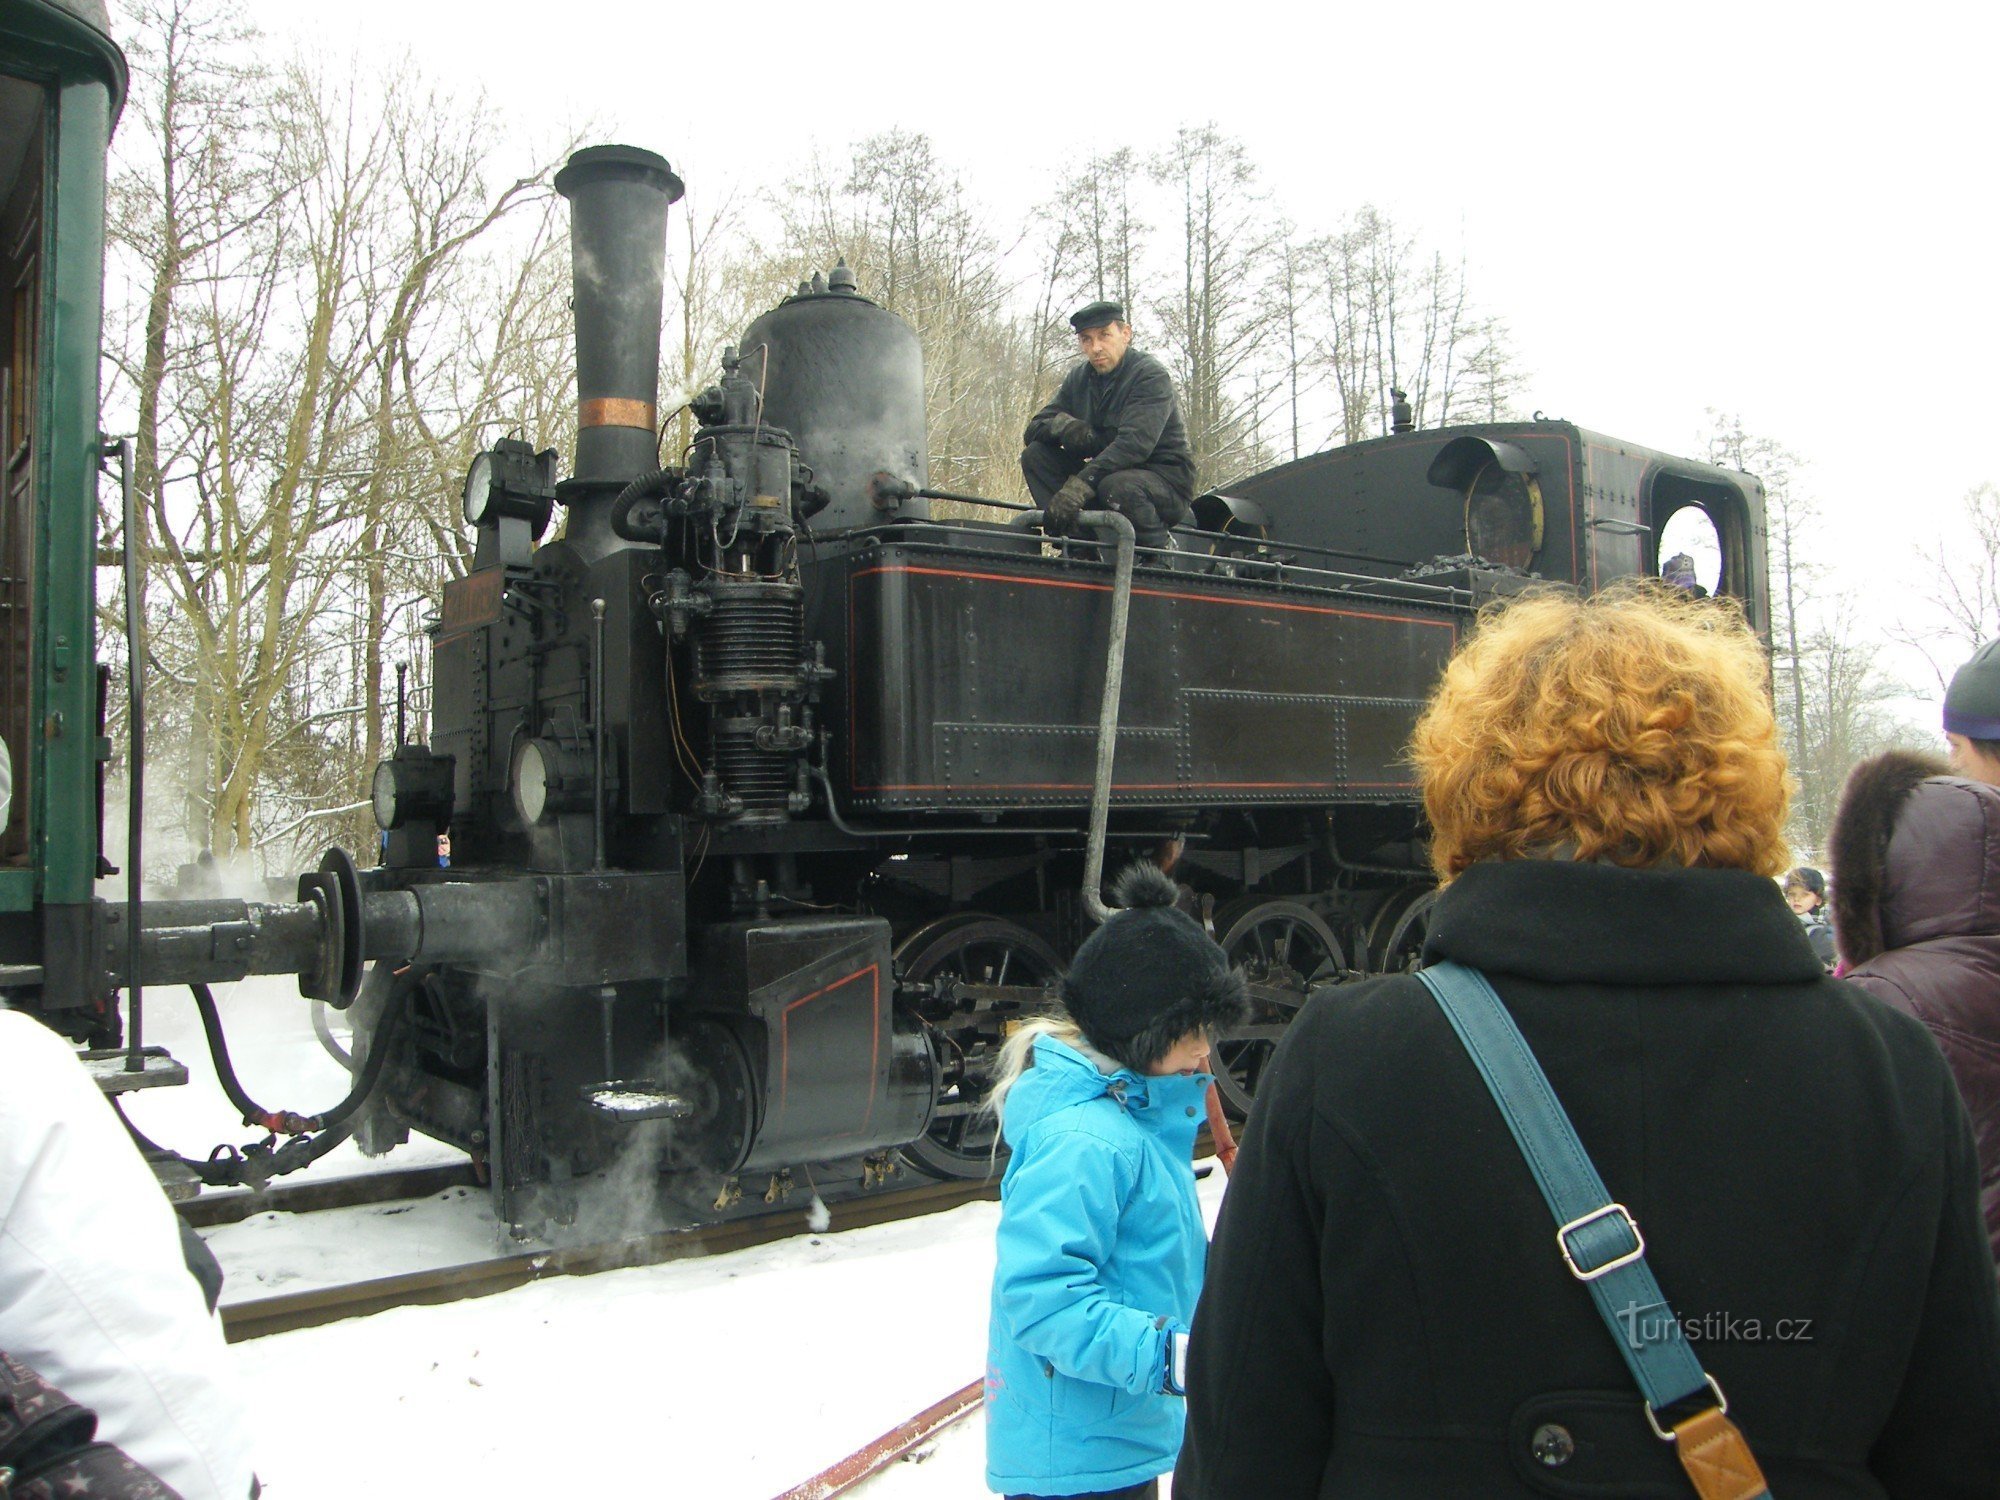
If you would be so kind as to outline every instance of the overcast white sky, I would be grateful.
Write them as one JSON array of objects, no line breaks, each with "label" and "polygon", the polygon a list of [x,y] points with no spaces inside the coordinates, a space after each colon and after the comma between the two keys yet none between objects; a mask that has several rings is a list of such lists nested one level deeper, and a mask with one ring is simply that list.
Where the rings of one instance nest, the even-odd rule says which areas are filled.
[{"label": "overcast white sky", "polygon": [[897,125],[926,132],[1007,227],[1022,222],[1063,168],[1095,147],[1161,144],[1179,124],[1211,120],[1244,142],[1282,206],[1308,228],[1372,201],[1437,244],[1466,247],[1475,296],[1508,318],[1531,381],[1526,404],[1624,438],[1690,454],[1708,406],[1729,410],[1808,457],[1829,543],[1886,619],[1923,594],[1904,538],[1943,524],[1967,487],[2000,474],[1988,428],[1999,408],[1992,153],[2000,7],[1964,5],[1267,5],[732,5],[444,0],[249,1],[270,37],[373,60],[408,55],[434,76],[488,91],[526,144],[578,126],[662,152],[700,196],[776,182],[809,155]]}]

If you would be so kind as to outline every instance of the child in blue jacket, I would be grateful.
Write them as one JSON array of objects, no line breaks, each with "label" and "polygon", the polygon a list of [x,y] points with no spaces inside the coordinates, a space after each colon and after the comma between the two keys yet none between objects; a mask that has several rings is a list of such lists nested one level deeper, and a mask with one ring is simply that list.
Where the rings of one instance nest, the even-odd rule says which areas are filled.
[{"label": "child in blue jacket", "polygon": [[1106,1500],[1147,1500],[1177,1458],[1185,1416],[1182,1388],[1187,1334],[1201,1286],[1207,1250],[1190,1159],[1207,1086],[1209,1043],[1246,1012],[1245,982],[1199,925],[1174,906],[1176,887],[1157,867],[1139,863],[1120,876],[1112,896],[1121,909],[1081,946],[1062,985],[1068,1019],[1033,1022],[1009,1038],[997,1068],[995,1103],[1012,1156],[1003,1178],[985,1393],[988,1430],[987,1485],[1013,1500],[1060,1496]]}]

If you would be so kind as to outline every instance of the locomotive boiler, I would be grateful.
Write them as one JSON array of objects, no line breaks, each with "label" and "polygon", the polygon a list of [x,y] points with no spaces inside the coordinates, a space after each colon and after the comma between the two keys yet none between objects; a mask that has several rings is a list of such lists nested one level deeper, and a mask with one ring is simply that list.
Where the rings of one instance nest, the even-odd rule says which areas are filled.
[{"label": "locomotive boiler", "polygon": [[[725,353],[684,453],[658,452],[657,370],[666,220],[682,184],[653,152],[604,145],[576,153],[555,181],[571,206],[579,434],[573,460],[504,439],[473,462],[461,503],[477,539],[472,570],[446,587],[433,629],[430,713],[373,773],[379,862],[331,850],[290,902],[90,902],[18,939],[41,959],[6,971],[11,997],[76,1036],[106,1040],[107,996],[146,984],[206,985],[255,973],[298,973],[303,994],[351,1011],[355,1090],[322,1117],[259,1119],[291,1142],[248,1164],[182,1163],[204,1181],[261,1180],[350,1135],[377,1153],[418,1132],[461,1147],[487,1170],[500,1216],[526,1233],[573,1220],[596,1185],[641,1183],[661,1218],[742,1214],[811,1190],[829,1198],[875,1191],[904,1173],[984,1177],[997,1163],[987,1070],[1008,1029],[1049,1006],[1066,956],[1091,926],[1105,869],[1141,857],[1164,863],[1250,980],[1254,1014],[1218,1046],[1222,1092],[1241,1114],[1284,1026],[1313,988],[1412,961],[1430,892],[1422,822],[1402,750],[1421,702],[1480,605],[1543,580],[1586,589],[1660,568],[1662,531],[1688,511],[1714,536],[1716,587],[1765,623],[1762,493],[1755,480],[1545,420],[1394,434],[1285,465],[1200,500],[1171,552],[1146,552],[1115,519],[1079,537],[1047,536],[1025,507],[941,505],[927,478],[922,355],[913,331],[837,265],[758,318]],[[108,1088],[174,1065],[127,1038],[98,1057]]]}]

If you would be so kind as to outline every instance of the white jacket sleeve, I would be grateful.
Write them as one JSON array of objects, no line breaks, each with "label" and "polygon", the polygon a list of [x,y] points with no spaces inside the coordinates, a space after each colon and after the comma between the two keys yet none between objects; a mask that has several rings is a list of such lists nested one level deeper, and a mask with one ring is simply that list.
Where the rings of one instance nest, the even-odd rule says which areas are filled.
[{"label": "white jacket sleeve", "polygon": [[99,1416],[98,1438],[118,1446],[189,1500],[247,1500],[252,1480],[247,1414],[236,1390],[220,1325],[206,1310],[199,1287],[184,1265],[174,1213],[115,1114],[65,1041],[29,1016],[0,1008],[0,1346]]}]

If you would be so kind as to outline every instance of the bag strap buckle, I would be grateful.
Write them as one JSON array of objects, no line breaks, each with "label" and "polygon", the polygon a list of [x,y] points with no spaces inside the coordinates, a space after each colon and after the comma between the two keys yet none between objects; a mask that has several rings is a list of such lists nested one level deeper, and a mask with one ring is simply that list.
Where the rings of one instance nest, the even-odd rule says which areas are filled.
[{"label": "bag strap buckle", "polygon": [[[1686,1423],[1677,1423],[1672,1430],[1663,1428],[1657,1419],[1654,1406],[1650,1401],[1644,1401],[1644,1413],[1649,1426],[1656,1437],[1665,1442],[1672,1443],[1677,1442],[1681,1428]],[[1704,1372],[1704,1378],[1715,1399],[1714,1408],[1704,1408],[1702,1415],[1711,1410],[1718,1415],[1726,1415],[1728,1408],[1727,1398],[1713,1376]]]},{"label": "bag strap buckle", "polygon": [[[1565,1223],[1555,1233],[1564,1262],[1574,1277],[1583,1282],[1593,1281],[1624,1266],[1639,1261],[1645,1254],[1645,1241],[1632,1215],[1622,1203],[1612,1202],[1601,1208]],[[1629,1251],[1588,1270],[1580,1266],[1571,1249],[1569,1236],[1583,1227],[1612,1216],[1622,1219],[1632,1238],[1634,1247]]]}]

